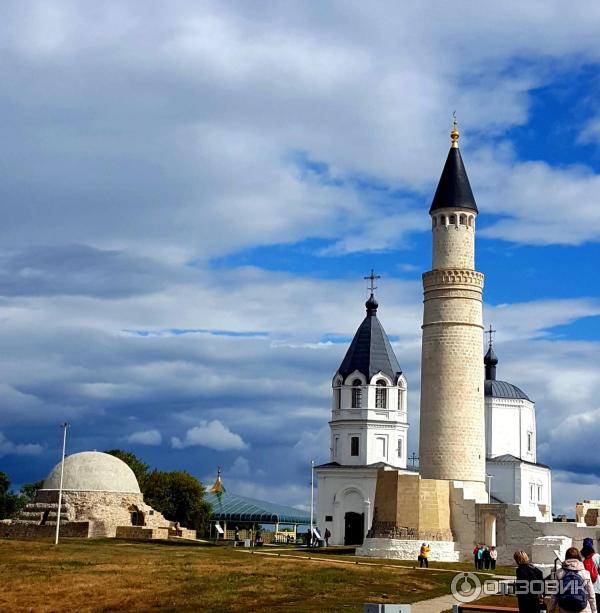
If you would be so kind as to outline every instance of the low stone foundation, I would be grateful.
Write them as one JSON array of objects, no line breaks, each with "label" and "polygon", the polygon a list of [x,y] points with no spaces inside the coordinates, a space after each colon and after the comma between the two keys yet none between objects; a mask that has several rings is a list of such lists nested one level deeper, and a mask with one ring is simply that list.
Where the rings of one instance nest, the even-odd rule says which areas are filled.
[{"label": "low stone foundation", "polygon": [[[56,524],[43,526],[31,523],[12,521],[4,521],[0,523],[0,537],[5,538],[54,538],[56,531]],[[60,537],[67,537],[88,538],[90,527],[89,522],[85,521],[81,522],[61,522],[60,529]]]},{"label": "low stone foundation", "polygon": [[[414,540],[382,538],[366,538],[362,546],[356,549],[356,555],[359,556],[406,560],[410,560],[416,562],[422,542],[421,540]],[[456,562],[459,561],[459,551],[456,550],[454,541],[432,541],[428,543],[430,547],[429,560],[434,561]]]},{"label": "low stone foundation", "polygon": [[118,526],[116,529],[116,538],[125,539],[141,540],[164,539],[168,539],[169,533],[168,528],[149,528],[138,526]]}]

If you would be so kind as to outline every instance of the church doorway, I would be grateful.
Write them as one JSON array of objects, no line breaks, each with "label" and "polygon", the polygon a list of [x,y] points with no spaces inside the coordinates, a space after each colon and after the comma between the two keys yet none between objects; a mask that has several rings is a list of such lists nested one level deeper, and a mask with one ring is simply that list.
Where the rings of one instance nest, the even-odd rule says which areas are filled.
[{"label": "church doorway", "polygon": [[364,538],[364,513],[347,512],[345,515],[345,521],[344,544],[347,545],[362,545]]}]

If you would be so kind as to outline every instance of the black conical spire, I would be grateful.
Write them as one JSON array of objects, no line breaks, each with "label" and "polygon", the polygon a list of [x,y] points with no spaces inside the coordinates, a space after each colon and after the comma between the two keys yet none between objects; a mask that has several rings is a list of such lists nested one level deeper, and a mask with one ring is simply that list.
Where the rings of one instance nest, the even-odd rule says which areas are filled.
[{"label": "black conical spire", "polygon": [[395,382],[402,371],[386,333],[377,317],[378,303],[374,295],[374,281],[380,277],[371,270],[371,275],[364,278],[370,280],[370,295],[365,305],[367,311],[366,316],[357,331],[338,371],[344,379],[350,374],[355,371],[361,372],[368,381],[379,372],[386,374]]},{"label": "black conical spire", "polygon": [[431,214],[433,211],[444,208],[459,208],[472,210],[478,212],[477,206],[474,198],[463,161],[458,146],[458,142],[459,134],[456,120],[451,135],[452,144],[437,187],[429,212]]}]

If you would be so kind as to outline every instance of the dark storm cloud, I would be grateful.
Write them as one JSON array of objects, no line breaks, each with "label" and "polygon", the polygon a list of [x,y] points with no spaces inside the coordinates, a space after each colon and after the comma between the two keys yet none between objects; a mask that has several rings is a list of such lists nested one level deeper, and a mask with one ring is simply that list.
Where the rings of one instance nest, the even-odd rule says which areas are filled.
[{"label": "dark storm cloud", "polygon": [[156,292],[174,283],[190,280],[191,274],[180,267],[171,267],[146,257],[142,257],[115,250],[103,250],[84,245],[68,245],[53,247],[34,247],[16,254],[0,258],[0,296],[12,297],[23,296],[86,296],[102,298],[120,298]]}]

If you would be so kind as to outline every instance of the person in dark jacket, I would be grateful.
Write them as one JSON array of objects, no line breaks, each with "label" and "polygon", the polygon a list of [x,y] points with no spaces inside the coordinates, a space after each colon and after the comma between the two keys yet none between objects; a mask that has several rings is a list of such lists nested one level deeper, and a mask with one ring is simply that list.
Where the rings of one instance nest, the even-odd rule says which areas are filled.
[{"label": "person in dark jacket", "polygon": [[[517,565],[516,574],[517,582],[519,582],[519,591],[538,592],[543,583],[543,573],[537,568],[530,563],[527,553],[523,551],[516,551],[513,556]],[[537,593],[528,593],[517,596],[519,611],[521,613],[538,613],[542,610],[543,600],[543,596]],[[527,581],[527,590],[523,589],[525,585]]]},{"label": "person in dark jacket", "polygon": [[489,570],[491,561],[489,547],[485,546],[484,545],[482,555],[482,559],[483,569],[488,570]]}]

